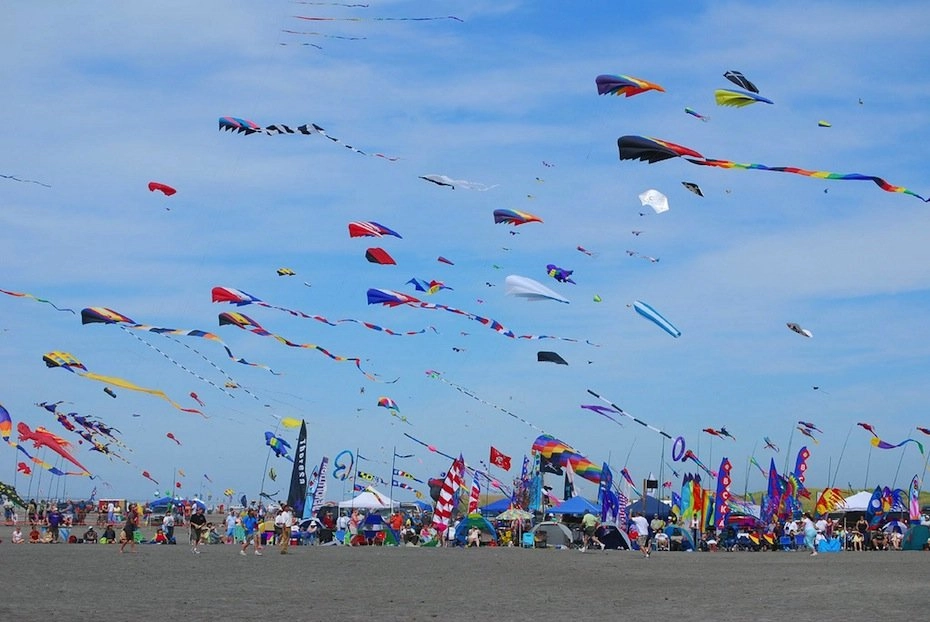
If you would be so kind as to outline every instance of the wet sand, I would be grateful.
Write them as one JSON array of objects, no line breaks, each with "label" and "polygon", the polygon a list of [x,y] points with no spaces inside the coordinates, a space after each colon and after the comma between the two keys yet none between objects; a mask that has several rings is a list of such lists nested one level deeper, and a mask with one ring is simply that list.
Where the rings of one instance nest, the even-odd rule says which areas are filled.
[{"label": "wet sand", "polygon": [[755,553],[654,553],[648,560],[631,551],[530,550],[514,548],[453,549],[331,546],[292,547],[286,556],[267,546],[263,556],[240,557],[238,545],[205,545],[197,556],[186,546],[138,545],[136,554],[119,554],[117,545],[11,545],[6,537],[0,547],[4,581],[0,620],[72,619],[107,620],[287,618],[301,620],[508,620],[581,618],[626,619],[684,617],[694,621],[719,620],[846,619],[924,619],[930,606],[926,591],[930,572],[930,554],[919,552],[876,552],[809,555],[801,552]]}]

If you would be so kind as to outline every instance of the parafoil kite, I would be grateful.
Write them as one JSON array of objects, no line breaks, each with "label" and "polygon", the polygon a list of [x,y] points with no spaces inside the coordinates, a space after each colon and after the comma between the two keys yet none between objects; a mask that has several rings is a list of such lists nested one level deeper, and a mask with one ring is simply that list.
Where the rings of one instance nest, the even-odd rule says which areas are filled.
[{"label": "parafoil kite", "polygon": [[507,288],[506,294],[532,301],[551,300],[568,304],[570,301],[537,281],[529,278],[517,275],[510,275],[505,278],[505,284]]},{"label": "parafoil kite", "polygon": [[348,223],[348,230],[351,238],[360,237],[382,237],[386,235],[397,237],[402,239],[402,236],[396,232],[378,223],[371,221],[356,221]]},{"label": "parafoil kite", "polygon": [[686,189],[695,194],[701,197],[705,197],[700,187],[696,183],[690,182],[684,182],[683,180],[682,184]]},{"label": "parafoil kite", "polygon": [[258,133],[263,133],[267,135],[294,134],[311,135],[318,134],[323,136],[331,141],[359,154],[373,157],[377,157],[396,162],[399,158],[378,153],[369,153],[353,146],[344,143],[339,139],[330,135],[321,127],[314,123],[307,124],[296,127],[280,124],[270,125],[263,128],[252,121],[233,117],[220,117],[218,121],[220,130],[248,135]]},{"label": "parafoil kite", "polygon": [[554,363],[560,365],[568,365],[568,362],[562,357],[558,353],[550,351],[538,351],[537,354],[537,362],[549,362]]},{"label": "parafoil kite", "polygon": [[655,309],[647,303],[640,301],[634,301],[632,306],[638,314],[654,323],[672,336],[676,338],[680,337],[682,333],[670,322]]},{"label": "parafoil kite", "polygon": [[50,301],[45,299],[39,298],[31,294],[11,291],[0,289],[0,293],[15,297],[30,298],[38,302],[50,305],[51,306],[58,311],[64,312],[68,312],[75,314],[75,310],[68,308],[61,308]]},{"label": "parafoil kite", "polygon": [[385,250],[379,247],[371,247],[366,250],[365,258],[371,263],[383,265],[396,265],[396,262],[392,256]]},{"label": "parafoil kite", "polygon": [[377,404],[379,406],[391,410],[399,410],[399,409],[396,403],[392,398],[386,397],[379,397]]},{"label": "parafoil kite", "polygon": [[448,306],[439,304],[427,303],[407,294],[391,290],[370,288],[367,292],[368,305],[380,304],[390,307],[395,307],[407,305],[417,308],[435,310],[439,309],[462,316],[480,323],[500,334],[513,339],[555,339],[575,342],[577,339],[543,335],[518,335],[495,320],[477,315],[473,313]]},{"label": "parafoil kite", "polygon": [[571,277],[573,270],[562,269],[554,264],[547,264],[546,269],[548,275],[558,281],[558,282],[575,284],[575,282]]},{"label": "parafoil kite", "polygon": [[297,273],[291,269],[286,267],[283,267],[276,270],[278,276],[293,276]]},{"label": "parafoil kite", "polygon": [[283,457],[293,462],[293,460],[287,453],[290,447],[289,443],[283,439],[277,436],[273,432],[267,431],[264,433],[265,439],[265,444],[272,449],[272,450],[277,457]]},{"label": "parafoil kite", "polygon": [[530,213],[517,210],[505,209],[495,209],[493,215],[495,224],[509,224],[517,226],[533,222],[543,223],[543,220],[537,216]]},{"label": "parafoil kite", "polygon": [[595,80],[599,96],[600,95],[608,94],[629,97],[651,90],[665,92],[664,88],[657,84],[649,82],[645,80],[624,75],[615,75],[603,74],[597,76]]},{"label": "parafoil kite", "polygon": [[930,200],[906,188],[892,185],[882,178],[855,173],[848,174],[807,170],[794,167],[773,167],[761,164],[743,164],[725,160],[710,159],[691,149],[662,140],[639,136],[621,136],[618,140],[619,160],[638,160],[653,163],[676,157],[682,157],[693,164],[728,169],[761,170],[789,173],[821,179],[871,181],[887,192],[901,193],[916,197],[925,202]]},{"label": "parafoil kite", "polygon": [[162,192],[166,196],[171,196],[177,193],[176,189],[166,184],[158,182],[153,181],[148,183],[148,187],[149,191],[153,192],[158,191]]},{"label": "parafoil kite", "polygon": [[285,417],[280,420],[281,426],[290,429],[296,428],[300,426],[302,421],[303,420],[291,417]]},{"label": "parafoil kite", "polygon": [[723,74],[725,78],[742,88],[754,93],[758,93],[759,89],[739,71],[730,70]]},{"label": "parafoil kite", "polygon": [[756,93],[731,89],[719,89],[715,91],[715,100],[718,106],[742,107],[759,102],[773,104],[774,102]]},{"label": "parafoil kite", "polygon": [[649,189],[640,194],[639,198],[643,206],[648,206],[652,208],[656,214],[662,213],[669,210],[668,200],[666,196],[657,190],[653,189]]},{"label": "parafoil kite", "polygon": [[822,120],[818,122],[818,127],[827,128],[832,127],[832,124],[826,121]]},{"label": "parafoil kite", "polygon": [[171,399],[167,394],[160,390],[142,387],[131,382],[120,378],[102,375],[91,372],[77,359],[69,353],[58,351],[53,351],[45,354],[42,359],[49,368],[59,367],[88,379],[113,385],[124,389],[146,393],[163,399],[177,409],[185,412],[203,415],[200,410],[185,408]]},{"label": "parafoil kite", "polygon": [[574,473],[594,483],[600,484],[602,470],[569,445],[551,435],[543,434],[536,438],[531,448],[532,452],[540,454],[542,460],[550,465],[561,474],[562,468],[570,465]]}]

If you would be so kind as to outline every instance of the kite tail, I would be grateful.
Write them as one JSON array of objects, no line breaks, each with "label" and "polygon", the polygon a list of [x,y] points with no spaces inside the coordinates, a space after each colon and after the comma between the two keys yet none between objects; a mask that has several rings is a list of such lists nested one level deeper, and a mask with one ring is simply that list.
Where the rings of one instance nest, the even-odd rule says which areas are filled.
[{"label": "kite tail", "polygon": [[207,418],[200,410],[183,407],[171,399],[164,391],[142,387],[131,382],[118,378],[100,375],[92,372],[82,371],[78,371],[79,375],[89,379],[113,385],[130,390],[146,393],[163,399],[180,411],[201,415],[202,417]]},{"label": "kite tail", "polygon": [[75,314],[75,310],[68,308],[60,308],[52,302],[48,300],[39,298],[29,293],[21,293],[0,289],[0,292],[12,296],[30,298],[41,303],[48,304],[58,311],[63,312],[68,312]]}]

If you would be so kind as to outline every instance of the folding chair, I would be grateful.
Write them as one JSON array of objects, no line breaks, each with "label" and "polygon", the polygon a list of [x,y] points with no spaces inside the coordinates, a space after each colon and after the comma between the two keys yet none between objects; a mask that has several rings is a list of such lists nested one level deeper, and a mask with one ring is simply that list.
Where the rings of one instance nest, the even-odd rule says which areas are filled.
[{"label": "folding chair", "polygon": [[522,535],[521,544],[522,548],[534,548],[535,544],[535,540],[533,534],[529,532],[524,532]]}]

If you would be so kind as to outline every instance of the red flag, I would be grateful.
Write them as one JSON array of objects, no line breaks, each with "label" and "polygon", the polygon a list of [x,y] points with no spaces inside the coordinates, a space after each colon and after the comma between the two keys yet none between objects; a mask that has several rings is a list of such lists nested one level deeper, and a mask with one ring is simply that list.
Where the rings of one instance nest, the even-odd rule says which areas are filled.
[{"label": "red flag", "polygon": [[511,458],[491,446],[490,449],[490,463],[509,472],[511,466]]}]

